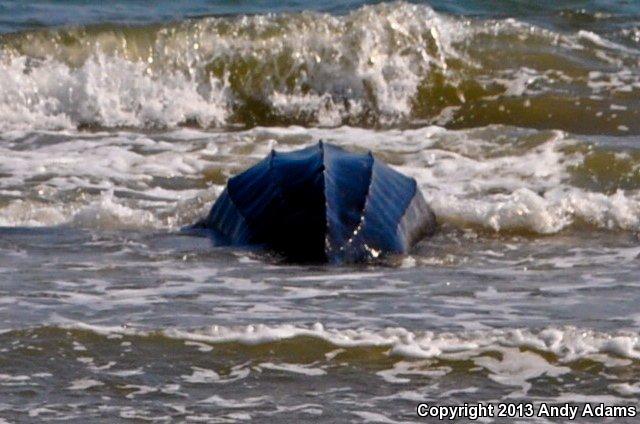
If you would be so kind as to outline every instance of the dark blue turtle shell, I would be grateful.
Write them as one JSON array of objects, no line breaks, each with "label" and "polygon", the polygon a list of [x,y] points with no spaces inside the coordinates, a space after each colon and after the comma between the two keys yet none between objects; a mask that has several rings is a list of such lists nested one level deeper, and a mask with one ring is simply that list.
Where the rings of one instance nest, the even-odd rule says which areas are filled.
[{"label": "dark blue turtle shell", "polygon": [[273,251],[294,262],[320,262],[341,263],[364,262],[387,254],[405,254],[414,243],[435,230],[435,216],[425,201],[414,179],[398,173],[372,155],[351,153],[334,145],[321,142],[315,145],[296,151],[284,153],[273,151],[259,163],[229,180],[226,188],[213,206],[207,218],[197,225],[212,231],[218,244],[236,246],[260,246]]}]

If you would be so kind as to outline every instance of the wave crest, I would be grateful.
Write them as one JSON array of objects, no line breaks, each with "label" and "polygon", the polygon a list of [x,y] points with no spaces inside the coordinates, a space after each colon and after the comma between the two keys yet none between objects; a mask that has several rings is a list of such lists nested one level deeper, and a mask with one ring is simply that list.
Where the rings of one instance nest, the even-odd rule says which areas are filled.
[{"label": "wave crest", "polygon": [[[50,30],[3,35],[0,56],[0,129],[74,128],[87,126],[153,128],[186,125],[206,128],[232,125],[393,126],[429,122],[458,128],[498,123],[589,132],[601,131],[619,132],[640,131],[630,95],[640,88],[637,70],[638,51],[587,32],[565,35],[513,20],[470,20],[436,13],[427,6],[400,2],[363,7],[343,16],[313,13],[207,18],[160,26],[132,27],[103,26]],[[618,104],[615,110],[608,108],[612,100]]]},{"label": "wave crest", "polygon": [[214,326],[198,330],[168,329],[150,332],[131,328],[99,326],[80,323],[65,323],[62,328],[87,331],[106,336],[117,334],[143,337],[161,335],[165,337],[182,340],[215,344],[225,344],[262,345],[290,339],[307,338],[322,340],[336,347],[349,348],[362,347],[387,348],[391,354],[412,358],[436,358],[459,357],[464,353],[475,355],[506,347],[522,348],[553,354],[559,362],[569,362],[587,358],[594,358],[601,354],[636,360],[640,359],[640,347],[638,334],[629,332],[607,333],[579,329],[574,327],[548,328],[537,331],[522,329],[506,329],[451,333],[447,332],[437,333],[431,331],[415,332],[400,327],[377,330],[357,329],[326,329],[320,322],[310,326],[286,324],[270,326],[262,324],[232,327]]}]

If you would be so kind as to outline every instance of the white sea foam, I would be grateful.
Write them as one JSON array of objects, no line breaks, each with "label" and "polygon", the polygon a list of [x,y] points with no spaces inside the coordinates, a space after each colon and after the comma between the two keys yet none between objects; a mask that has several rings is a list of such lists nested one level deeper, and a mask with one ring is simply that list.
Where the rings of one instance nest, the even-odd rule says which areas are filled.
[{"label": "white sea foam", "polygon": [[526,231],[545,234],[558,232],[577,222],[605,229],[636,231],[640,229],[640,191],[619,189],[611,193],[593,191],[572,182],[576,167],[583,166],[587,144],[558,131],[543,132],[498,126],[455,131],[429,125],[419,129],[378,131],[349,127],[330,129],[307,129],[300,127],[260,128],[235,133],[182,130],[156,136],[127,133],[91,135],[69,132],[53,143],[47,141],[54,133],[13,133],[0,148],[0,171],[7,176],[0,180],[0,189],[6,193],[0,198],[0,226],[68,225],[91,228],[176,228],[193,222],[204,215],[221,190],[227,177],[258,161],[273,148],[287,151],[323,139],[351,150],[370,149],[404,173],[416,178],[426,198],[435,211],[440,223],[480,227],[495,231]]},{"label": "white sea foam", "polygon": [[640,384],[619,383],[621,384],[614,384],[609,386],[614,390],[622,395],[627,396],[635,396],[640,394]]},{"label": "white sea foam", "polygon": [[192,367],[193,371],[192,375],[183,375],[182,378],[186,382],[194,384],[206,384],[220,381],[220,375],[213,370],[196,367]]},{"label": "white sea foam", "polygon": [[[500,93],[507,97],[533,93],[552,87],[559,80],[588,88],[595,82],[569,78],[557,59],[558,68],[540,72],[526,62],[516,62],[521,48],[540,49],[540,54],[562,59],[565,54],[579,54],[617,69],[603,75],[610,84],[619,79],[631,90],[639,82],[633,69],[622,65],[625,58],[637,59],[639,52],[588,31],[563,34],[512,19],[496,20],[473,20],[437,13],[428,6],[396,2],[362,7],[342,16],[307,12],[284,16],[266,15],[196,19],[170,25],[139,29],[144,36],[133,36],[115,27],[101,30],[65,29],[53,34],[29,33],[8,38],[0,50],[0,130],[73,128],[85,124],[109,127],[163,128],[192,123],[201,127],[220,127],[235,122],[234,115],[250,98],[286,120],[333,127],[345,122],[389,125],[413,119],[416,103],[430,108],[435,99],[421,99],[421,88],[439,86],[430,79],[437,72],[451,88],[470,78],[481,87],[501,87]],[[442,107],[432,122],[448,122],[466,100],[464,90],[455,90],[458,100]],[[486,61],[487,48],[475,42],[487,36],[504,49],[491,48],[491,55],[504,54],[509,60]],[[562,51],[553,55],[547,47],[551,43]],[[496,95],[488,89],[487,100]]]},{"label": "white sea foam", "polygon": [[[445,59],[455,54],[449,45],[452,37],[459,36],[463,27],[462,23],[437,14],[429,7],[400,3],[358,9],[344,17],[307,13],[284,19],[271,16],[244,17],[240,19],[210,18],[165,28],[151,35],[154,40],[147,46],[137,46],[140,40],[129,41],[121,33],[109,32],[92,36],[83,32],[75,34],[85,42],[74,49],[36,37],[17,43],[22,54],[18,54],[9,47],[0,52],[0,129],[31,128],[71,128],[83,123],[96,123],[103,126],[170,127],[192,120],[204,127],[217,126],[226,123],[233,105],[241,100],[241,94],[233,82],[234,72],[226,69],[222,76],[208,69],[222,63],[229,67],[250,65],[248,78],[254,78],[253,96],[260,96],[279,113],[292,117],[302,114],[312,114],[318,124],[335,125],[344,117],[361,113],[368,96],[374,95],[381,121],[391,121],[411,114],[411,101],[423,76],[431,66],[446,67]],[[272,69],[271,59],[279,56],[288,60],[280,75],[278,68]],[[296,76],[293,90],[281,80]]]},{"label": "white sea foam", "polygon": [[208,93],[204,95],[197,91],[198,86],[181,72],[167,73],[161,78],[155,78],[146,72],[146,65],[141,62],[132,62],[116,56],[107,56],[98,52],[79,67],[75,68],[50,57],[33,67],[27,57],[0,57],[0,115],[2,119],[1,129],[47,128],[51,129],[74,128],[81,123],[97,123],[108,127],[131,126],[136,127],[173,126],[188,120],[195,120],[202,126],[214,126],[222,123],[226,120],[225,98],[222,90],[214,81]]},{"label": "white sea foam", "polygon": [[325,375],[327,372],[321,369],[308,366],[303,366],[298,364],[282,363],[275,364],[268,362],[258,364],[260,368],[278,371],[282,371],[296,374],[300,374],[308,376],[318,376]]},{"label": "white sea foam", "polygon": [[201,399],[200,403],[211,404],[223,408],[237,409],[240,408],[249,408],[264,404],[269,400],[269,396],[254,397],[238,400],[227,399],[217,395],[214,395],[210,397],[202,400]]},{"label": "white sea foam", "polygon": [[68,390],[86,390],[95,387],[104,385],[105,384],[101,382],[93,379],[80,379],[72,381],[72,383],[68,388]]},{"label": "white sea foam", "polygon": [[[553,354],[558,362],[566,364],[585,358],[596,360],[602,355],[614,358],[640,359],[640,334],[633,332],[605,333],[568,326],[556,328],[552,327],[537,331],[525,329],[497,329],[457,332],[415,332],[399,327],[376,330],[358,329],[329,329],[317,323],[310,327],[288,324],[272,326],[258,325],[231,327],[216,326],[195,330],[169,328],[161,331],[166,337],[212,344],[233,343],[252,345],[266,344],[299,337],[310,337],[326,341],[339,348],[368,347],[386,347],[392,355],[417,359],[440,358],[456,358],[481,355],[485,352],[497,351],[528,364],[532,367],[529,371],[521,367],[509,371],[509,365],[488,359],[482,359],[477,363],[498,374],[515,372],[557,375],[567,370],[562,367],[541,369],[536,363],[543,361],[543,356],[523,349]],[[66,322],[63,328],[89,330],[102,335],[120,334],[134,336],[146,336],[149,332],[140,329]],[[323,370],[305,367],[305,371],[316,374]]]},{"label": "white sea foam", "polygon": [[545,375],[552,377],[558,377],[571,371],[569,368],[565,367],[552,365],[540,355],[529,352],[522,352],[511,349],[499,350],[502,358],[498,359],[487,356],[483,356],[473,359],[476,364],[490,371],[489,378],[503,385],[521,387],[521,391],[516,395],[521,396],[526,396],[528,391],[531,387],[529,380]]}]

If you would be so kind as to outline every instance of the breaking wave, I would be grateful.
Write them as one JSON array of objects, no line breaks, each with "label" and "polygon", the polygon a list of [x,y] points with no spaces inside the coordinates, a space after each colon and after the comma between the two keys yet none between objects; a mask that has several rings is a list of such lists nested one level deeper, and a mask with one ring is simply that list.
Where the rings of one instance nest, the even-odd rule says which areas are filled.
[{"label": "breaking wave", "polygon": [[331,347],[350,348],[384,348],[389,354],[409,358],[461,358],[465,353],[475,355],[504,348],[521,348],[553,355],[556,362],[569,362],[587,358],[602,360],[598,355],[605,355],[612,358],[626,358],[636,361],[640,359],[640,335],[631,332],[605,333],[571,327],[547,328],[536,331],[527,329],[499,329],[455,333],[426,331],[416,332],[399,327],[376,330],[358,329],[328,329],[319,323],[309,326],[286,324],[270,326],[264,324],[232,327],[216,326],[195,330],[174,329],[154,330],[149,331],[127,327],[93,325],[75,322],[61,323],[61,329],[85,331],[104,336],[160,337],[211,344],[223,344],[260,345],[292,340],[304,343],[304,339],[312,339],[325,342]]},{"label": "breaking wave", "polygon": [[397,2],[363,7],[341,16],[309,12],[286,14],[205,18],[169,24],[134,27],[106,25],[32,31],[0,36],[0,130],[120,127],[153,129],[192,126],[204,128],[263,125],[352,126],[379,127],[437,124],[453,128],[498,124],[561,129],[581,133],[640,133],[638,111],[633,102],[640,90],[639,50],[623,40],[609,40],[591,32],[559,33],[512,19],[496,20],[469,19],[437,13],[427,6]]},{"label": "breaking wave", "polygon": [[291,150],[323,139],[354,151],[370,150],[405,174],[415,177],[441,224],[507,233],[552,234],[571,228],[585,227],[616,231],[640,231],[640,153],[634,148],[619,150],[626,137],[612,139],[609,145],[596,145],[559,131],[544,131],[500,126],[450,131],[436,125],[417,129],[377,131],[351,127],[328,129],[293,127],[262,127],[236,132],[215,132],[186,129],[150,135],[135,133],[33,132],[5,134],[6,142],[0,148],[0,175],[0,226],[41,226],[68,225],[76,227],[111,229],[177,229],[204,216],[230,177],[260,160],[272,149]]},{"label": "breaking wave", "polygon": [[640,231],[640,152],[634,149],[623,151],[610,147],[624,144],[626,137],[615,139],[610,146],[591,144],[559,131],[543,131],[499,126],[462,130],[447,130],[441,127],[432,126],[417,129],[377,131],[350,127],[332,129],[260,127],[240,132],[214,132],[186,129],[151,136],[135,133],[12,133],[5,136],[8,140],[0,149],[0,172],[5,176],[0,183],[0,226],[68,225],[89,228],[118,229],[128,228],[153,229],[176,229],[194,222],[205,214],[231,176],[262,159],[271,149],[290,150],[322,139],[355,151],[370,150],[405,174],[415,177],[426,198],[434,209],[440,223],[510,233],[554,234],[571,227],[598,228],[615,231]]}]

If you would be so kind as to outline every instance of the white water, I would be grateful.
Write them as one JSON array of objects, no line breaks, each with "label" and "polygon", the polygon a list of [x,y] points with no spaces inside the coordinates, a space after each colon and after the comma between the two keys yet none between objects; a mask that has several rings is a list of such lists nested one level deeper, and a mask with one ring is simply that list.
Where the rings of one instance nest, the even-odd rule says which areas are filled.
[{"label": "white water", "polygon": [[[359,8],[338,16],[313,13],[205,18],[143,27],[112,25],[31,31],[0,36],[0,339],[1,360],[10,365],[0,376],[0,419],[78,420],[112,419],[220,421],[322,421],[411,422],[417,402],[455,404],[523,399],[534,402],[635,402],[640,355],[638,270],[640,217],[640,152],[637,147],[640,52],[616,25],[635,30],[635,24],[611,16],[611,30],[600,30],[600,17],[584,26],[563,13],[552,15],[562,25],[438,14],[427,6],[397,2]],[[323,140],[357,152],[368,151],[415,179],[437,215],[441,230],[397,262],[339,267],[286,265],[258,252],[213,247],[210,240],[177,231],[206,214],[228,180],[275,149],[287,152]]]},{"label": "white water", "polygon": [[426,198],[432,205],[440,222],[460,227],[478,227],[498,232],[517,230],[543,234],[556,233],[578,221],[602,229],[635,231],[640,229],[640,195],[638,190],[618,190],[610,194],[575,186],[571,179],[572,168],[584,162],[587,152],[584,142],[557,131],[540,132],[499,127],[462,131],[454,131],[433,126],[420,129],[377,131],[347,127],[332,129],[306,129],[301,127],[261,128],[235,133],[185,130],[157,134],[117,133],[8,133],[0,147],[0,172],[6,175],[0,182],[0,226],[43,226],[66,225],[88,228],[151,228],[175,230],[206,214],[227,178],[261,159],[271,148],[289,150],[323,139],[352,150],[372,150],[384,160],[390,160],[398,170],[416,178]]},{"label": "white water", "polygon": [[[480,355],[484,352],[504,349],[517,356],[519,349],[524,349],[553,354],[558,362],[567,363],[586,358],[612,365],[620,365],[620,358],[640,360],[640,335],[636,332],[605,333],[571,327],[552,327],[537,331],[518,329],[475,331],[456,333],[425,331],[417,332],[398,327],[379,330],[355,329],[331,329],[317,323],[309,327],[287,324],[274,326],[264,325],[255,325],[232,327],[215,326],[199,330],[167,329],[160,331],[165,337],[212,344],[227,343],[239,343],[249,345],[272,343],[298,337],[310,337],[324,340],[337,347],[345,348],[362,347],[386,347],[389,354],[409,358],[438,358],[459,360]],[[147,336],[148,332],[131,328],[101,326],[81,323],[64,323],[63,328],[87,330],[106,336],[116,335]],[[300,370],[294,368],[293,372],[308,372],[310,376],[319,372],[312,369]],[[533,354],[525,351],[519,354],[524,358]],[[493,368],[494,362],[486,362],[487,368]],[[273,363],[265,366],[273,368]]]},{"label": "white water", "polygon": [[[106,127],[171,128],[188,122],[205,128],[231,125],[235,111],[247,102],[247,96],[264,104],[272,113],[287,121],[307,123],[314,126],[335,126],[345,123],[392,125],[413,120],[418,109],[431,107],[442,96],[450,96],[431,78],[440,74],[445,84],[457,94],[429,116],[432,123],[446,124],[467,101],[471,92],[463,88],[463,81],[471,81],[488,91],[481,97],[490,102],[498,93],[506,99],[551,92],[564,96],[569,86],[576,94],[577,108],[580,102],[640,89],[636,71],[639,52],[586,31],[570,34],[561,34],[513,19],[478,21],[438,14],[427,6],[400,2],[362,7],[344,16],[310,13],[229,18],[208,18],[157,28],[121,29],[74,29],[9,36],[0,51],[0,131],[23,129],[72,129],[84,124]],[[531,64],[516,60],[522,47],[556,60],[555,69],[538,69]],[[621,126],[629,129],[634,112],[605,111],[597,115],[607,120],[622,119]],[[566,55],[593,64],[577,73],[561,64]],[[484,37],[493,39],[501,48],[489,50],[475,41]],[[421,89],[439,93],[431,98],[421,98]],[[464,116],[473,117],[471,109]]]}]

